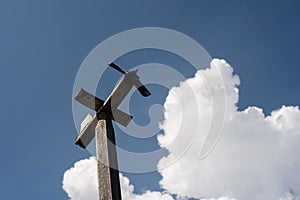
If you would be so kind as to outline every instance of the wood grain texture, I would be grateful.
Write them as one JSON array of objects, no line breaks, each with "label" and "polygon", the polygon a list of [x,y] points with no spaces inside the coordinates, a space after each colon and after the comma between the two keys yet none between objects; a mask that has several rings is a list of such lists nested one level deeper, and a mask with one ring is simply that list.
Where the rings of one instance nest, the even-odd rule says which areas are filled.
[{"label": "wood grain texture", "polygon": [[100,119],[97,124],[96,129],[96,153],[98,165],[98,178],[99,186],[98,184],[99,194],[99,200],[121,200],[121,193],[119,175],[116,149],[115,142],[115,137],[111,119],[103,112],[99,117]]}]

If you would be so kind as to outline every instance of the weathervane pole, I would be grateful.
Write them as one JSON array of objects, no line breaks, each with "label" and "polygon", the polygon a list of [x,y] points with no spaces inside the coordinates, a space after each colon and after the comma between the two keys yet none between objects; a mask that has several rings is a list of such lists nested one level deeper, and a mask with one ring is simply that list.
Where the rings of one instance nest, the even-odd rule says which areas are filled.
[{"label": "weathervane pole", "polygon": [[98,182],[99,200],[121,200],[121,193],[119,176],[117,156],[116,148],[115,143],[115,137],[114,130],[112,125],[112,121],[104,112],[100,112],[98,116],[99,121],[98,122],[95,129],[96,139],[96,150],[97,162]]},{"label": "weathervane pole", "polygon": [[75,143],[76,144],[85,149],[87,147],[94,137],[96,137],[96,152],[97,164],[98,178],[99,200],[121,200],[121,194],[116,147],[115,135],[112,123],[113,120],[126,127],[130,123],[132,116],[118,109],[118,107],[132,88],[134,85],[144,97],[151,95],[147,88],[141,83],[137,74],[137,70],[127,72],[123,71],[120,67],[113,63],[108,65],[125,75],[119,82],[106,101],[102,100],[82,89],[78,93],[75,98],[75,100],[96,112],[96,114],[92,120],[84,127],[76,138]]}]

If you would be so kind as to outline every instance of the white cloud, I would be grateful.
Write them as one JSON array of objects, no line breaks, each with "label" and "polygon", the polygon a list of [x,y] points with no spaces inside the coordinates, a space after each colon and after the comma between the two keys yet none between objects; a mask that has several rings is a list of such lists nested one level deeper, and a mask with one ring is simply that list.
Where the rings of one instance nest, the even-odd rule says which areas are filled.
[{"label": "white cloud", "polygon": [[215,198],[203,199],[200,200],[234,200],[234,199],[227,197],[220,197],[216,199]]},{"label": "white cloud", "polygon": [[[88,159],[81,160],[75,163],[73,167],[69,169],[64,173],[63,182],[63,188],[68,195],[71,200],[98,200],[97,179],[97,163],[95,157],[91,157]],[[146,191],[142,194],[134,194],[134,186],[130,184],[129,179],[120,174],[120,180],[122,195],[123,200],[173,200],[171,195],[160,192]]]},{"label": "white cloud", "polygon": [[62,185],[63,183],[63,188],[68,195],[71,200],[97,200],[98,196],[97,189],[97,176],[96,172],[97,168],[96,160],[94,157],[90,157],[92,158],[82,160],[75,163],[73,167],[64,172]]},{"label": "white cloud", "polygon": [[300,200],[300,196],[295,196],[295,195],[291,193],[287,193],[282,197],[278,199],[281,200]]},{"label": "white cloud", "polygon": [[[159,192],[147,191],[140,195],[134,193],[134,186],[130,184],[129,179],[120,174],[123,200],[154,200],[158,199],[167,200],[173,200],[171,194],[177,195],[179,199],[187,199],[191,197],[206,200],[300,200],[300,125],[300,112],[298,107],[288,106],[283,106],[279,109],[272,112],[269,116],[265,116],[262,109],[253,106],[241,111],[237,110],[239,77],[233,74],[233,68],[223,60],[214,59],[210,68],[197,72],[194,78],[189,79],[170,91],[165,103],[165,119],[161,126],[165,133],[158,136],[159,145],[168,149],[169,155],[161,159],[158,167],[162,166],[181,154],[186,148],[189,143],[188,139],[192,138],[195,130],[191,128],[197,124],[196,118],[200,120],[200,126],[196,133],[195,141],[179,159],[168,167],[158,170],[162,176],[160,183],[165,192]],[[96,159],[92,157],[75,163],[73,167],[65,172],[63,180],[63,188],[72,200],[97,200],[97,186]],[[211,95],[217,98],[221,95],[223,85],[222,80],[217,78],[219,72],[225,85],[226,97],[226,118],[221,139],[212,153],[203,160],[198,159],[200,150],[205,134],[209,127],[211,117],[214,109],[211,102]],[[183,121],[180,115],[183,111],[189,120]],[[196,101],[193,95],[193,90],[196,95]],[[178,100],[184,103],[178,105]],[[212,121],[212,127],[217,125]],[[202,81],[204,76],[207,82]],[[221,105],[222,102],[215,101]],[[198,104],[198,108],[194,106]]]},{"label": "white cloud", "polygon": [[[160,170],[162,177],[161,186],[169,192],[184,197],[205,198],[225,196],[241,200],[270,200],[279,198],[292,189],[296,194],[300,194],[300,125],[300,112],[298,107],[284,106],[277,110],[272,112],[270,116],[265,116],[262,109],[255,107],[250,107],[243,111],[237,111],[239,77],[232,74],[233,68],[223,60],[214,59],[209,69],[198,71],[195,77],[184,82],[178,87],[172,89],[165,103],[165,120],[162,125],[165,134],[158,137],[159,144],[169,150],[170,154],[159,162],[160,167],[180,154],[186,147],[185,137],[190,138],[191,130],[196,124],[196,120],[182,121],[179,114],[183,111],[189,114],[190,119],[199,118],[201,125],[194,142],[181,158],[169,167]],[[200,148],[205,134],[209,126],[209,120],[212,115],[212,107],[207,86],[210,90],[211,94],[216,96],[221,95],[222,82],[218,78],[218,71],[223,79],[227,96],[226,109],[226,118],[222,138],[212,153],[203,160],[199,159]],[[192,102],[193,96],[189,87],[196,91],[197,101]],[[174,129],[174,124],[181,124],[181,128]],[[199,112],[194,112],[198,103]],[[290,193],[285,199],[293,198]],[[202,77],[206,78],[208,85],[204,82]],[[184,102],[180,106],[175,102]],[[173,144],[169,145],[171,140]]]},{"label": "white cloud", "polygon": [[130,180],[126,177],[121,174],[120,175],[120,181],[122,193],[122,198],[125,200],[173,200],[172,196],[163,192],[151,191],[146,191],[142,194],[138,195],[139,194],[134,194],[134,186],[130,184]]}]

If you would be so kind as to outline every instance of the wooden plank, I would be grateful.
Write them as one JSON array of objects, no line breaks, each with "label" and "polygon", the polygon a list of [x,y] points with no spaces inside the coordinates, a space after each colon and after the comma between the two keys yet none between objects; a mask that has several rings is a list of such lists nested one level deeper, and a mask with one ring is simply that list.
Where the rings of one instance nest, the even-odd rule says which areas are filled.
[{"label": "wooden plank", "polygon": [[95,136],[95,130],[98,120],[96,116],[94,116],[93,120],[87,124],[84,128],[76,138],[75,140],[75,144],[80,146],[81,147],[85,149],[89,144],[91,141]]},{"label": "wooden plank", "polygon": [[[110,95],[104,103],[102,109],[105,110],[113,110],[117,109],[117,108],[129,92],[132,88],[134,84],[133,83],[131,80],[133,75],[128,73],[118,82],[118,84],[117,85]],[[137,76],[136,73],[135,75]]]},{"label": "wooden plank", "polygon": [[[75,100],[89,108],[95,111],[97,111],[103,106],[104,102],[104,101],[100,99],[89,93],[83,89],[81,89],[78,93],[75,98]],[[130,122],[132,120],[132,116],[118,109],[114,109],[112,112],[110,108],[108,109],[104,109],[104,110],[111,118],[113,120],[126,127]]]},{"label": "wooden plank", "polygon": [[85,106],[95,111],[97,111],[101,108],[104,103],[105,102],[97,97],[96,97],[85,90],[81,88],[77,95],[76,95],[74,99]]},{"label": "wooden plank", "polygon": [[107,115],[113,120],[126,127],[128,126],[128,125],[131,121],[133,117],[122,111],[118,109],[115,110],[110,112],[106,112]]},{"label": "wooden plank", "polygon": [[96,154],[98,165],[98,178],[99,200],[121,200],[121,193],[119,175],[116,149],[115,142],[115,137],[111,119],[104,113],[101,113],[99,122],[97,123],[96,130]]}]

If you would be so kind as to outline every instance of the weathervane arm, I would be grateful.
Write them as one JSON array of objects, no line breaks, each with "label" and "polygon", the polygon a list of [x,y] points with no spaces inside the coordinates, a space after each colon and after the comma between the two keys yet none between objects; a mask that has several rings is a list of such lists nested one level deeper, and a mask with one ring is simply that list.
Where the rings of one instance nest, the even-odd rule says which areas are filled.
[{"label": "weathervane arm", "polygon": [[77,136],[75,140],[75,144],[80,146],[81,147],[85,149],[89,144],[91,141],[95,136],[95,130],[98,120],[96,116],[94,116],[93,120],[86,125],[81,131],[79,135]]},{"label": "weathervane arm", "polygon": [[121,103],[127,95],[132,88],[134,84],[133,83],[131,80],[131,78],[132,74],[129,72],[120,80],[115,88],[104,103],[102,108],[101,108],[97,111],[100,112],[103,110],[115,110]]},{"label": "weathervane arm", "polygon": [[85,90],[81,88],[77,95],[76,95],[74,99],[78,102],[91,109],[95,111],[99,110],[103,105],[104,103],[104,101],[96,97]]},{"label": "weathervane arm", "polygon": [[[75,97],[75,100],[87,107],[95,111],[99,111],[99,109],[103,106],[104,102],[104,101],[96,97],[83,89],[81,89]],[[113,120],[126,127],[130,122],[132,118],[132,116],[118,109],[111,110],[106,108],[104,109],[108,116],[110,116],[112,120]]]}]

